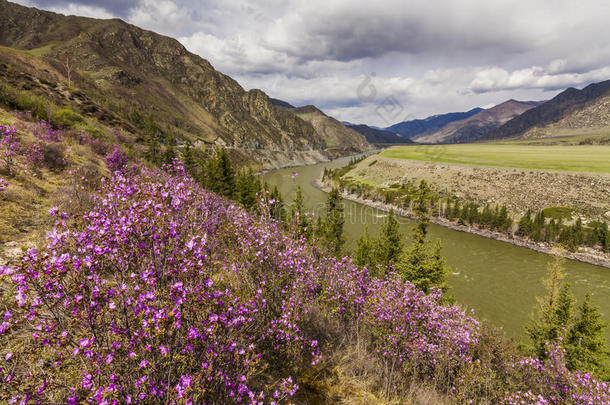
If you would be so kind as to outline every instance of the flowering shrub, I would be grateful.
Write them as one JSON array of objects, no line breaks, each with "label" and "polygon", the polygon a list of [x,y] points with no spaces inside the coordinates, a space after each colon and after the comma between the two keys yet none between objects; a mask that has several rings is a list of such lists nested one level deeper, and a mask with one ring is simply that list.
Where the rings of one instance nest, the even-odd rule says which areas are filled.
[{"label": "flowering shrub", "polygon": [[112,172],[119,171],[123,169],[129,160],[122,148],[116,146],[112,152],[105,156],[105,162],[108,169]]},{"label": "flowering shrub", "polygon": [[23,146],[16,134],[16,127],[10,126],[0,125],[0,159],[4,165],[5,169],[10,175],[14,175],[21,158]]},{"label": "flowering shrub", "polygon": [[9,184],[9,183],[5,181],[5,180],[0,177],[0,192],[4,191]]},{"label": "flowering shrub", "polygon": [[[13,301],[0,316],[0,399],[16,401],[118,403],[283,403],[299,392],[299,378],[341,345],[314,327],[316,315],[333,324],[346,342],[353,341],[379,363],[385,392],[407,392],[413,379],[424,379],[447,393],[464,375],[464,370],[478,370],[478,377],[490,371],[472,366],[481,334],[477,320],[454,307],[442,304],[439,290],[426,295],[394,274],[380,280],[348,260],[319,257],[316,250],[303,241],[291,239],[267,213],[255,218],[230,202],[199,187],[178,164],[166,168],[171,174],[131,166],[103,183],[90,211],[80,216],[68,216],[55,206],[48,212],[57,218],[56,228],[49,233],[45,250],[29,250],[18,266],[0,270],[0,283]],[[547,400],[571,398],[576,404],[603,397],[605,387],[583,375],[555,372],[563,367],[560,358],[555,366],[527,360],[515,363],[512,384],[522,391],[505,393],[504,402],[529,401],[530,396]],[[548,397],[557,388],[570,394]]]},{"label": "flowering shrub", "polygon": [[29,124],[28,127],[35,137],[43,141],[48,142],[61,142],[64,138],[61,130],[55,130],[49,122],[45,121],[41,121]]},{"label": "flowering shrub", "polygon": [[[610,404],[610,383],[597,381],[589,373],[575,372],[570,372],[565,365],[565,351],[558,342],[553,344],[547,343],[547,350],[548,360],[544,362],[538,359],[528,358],[522,360],[515,366],[521,371],[525,385],[524,389],[512,393],[508,393],[505,399],[506,404]],[[535,389],[527,388],[536,387]]]}]

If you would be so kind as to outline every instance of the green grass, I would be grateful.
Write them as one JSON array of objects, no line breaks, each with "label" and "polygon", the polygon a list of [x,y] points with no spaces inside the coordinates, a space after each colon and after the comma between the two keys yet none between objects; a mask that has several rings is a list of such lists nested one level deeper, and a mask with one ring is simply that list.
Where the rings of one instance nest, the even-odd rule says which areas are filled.
[{"label": "green grass", "polygon": [[557,220],[561,219],[566,220],[571,220],[572,218],[573,209],[569,207],[548,207],[543,210],[545,217],[550,218]]},{"label": "green grass", "polygon": [[396,146],[381,152],[380,156],[391,158],[425,161],[443,162],[457,164],[484,166],[509,167],[517,168],[581,172],[610,173],[610,145],[573,145],[569,146],[557,145],[484,144],[465,144],[463,145],[432,145]]}]

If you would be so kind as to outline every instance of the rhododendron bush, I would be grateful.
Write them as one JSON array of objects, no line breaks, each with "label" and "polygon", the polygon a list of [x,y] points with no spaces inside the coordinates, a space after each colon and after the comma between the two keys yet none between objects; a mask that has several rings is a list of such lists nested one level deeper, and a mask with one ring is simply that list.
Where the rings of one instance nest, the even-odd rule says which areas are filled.
[{"label": "rhododendron bush", "polygon": [[[252,216],[231,202],[202,189],[176,164],[168,174],[132,166],[106,180],[97,194],[94,210],[73,218],[54,207],[49,213],[58,219],[44,249],[27,251],[18,266],[3,268],[0,283],[4,299],[0,322],[0,400],[18,402],[36,401],[59,403],[285,403],[298,393],[301,372],[319,366],[338,345],[315,330],[317,316],[342,327],[347,340],[353,339],[385,366],[381,373],[396,394],[408,389],[412,376],[452,386],[472,362],[481,331],[476,320],[455,307],[443,305],[439,291],[426,295],[394,275],[379,280],[347,260],[326,259],[304,241],[291,239],[269,215]],[[608,387],[582,389],[584,399],[598,394]],[[523,364],[514,366],[538,371],[546,366]],[[505,400],[520,400],[524,395],[508,392]],[[568,384],[583,384],[573,379]]]}]

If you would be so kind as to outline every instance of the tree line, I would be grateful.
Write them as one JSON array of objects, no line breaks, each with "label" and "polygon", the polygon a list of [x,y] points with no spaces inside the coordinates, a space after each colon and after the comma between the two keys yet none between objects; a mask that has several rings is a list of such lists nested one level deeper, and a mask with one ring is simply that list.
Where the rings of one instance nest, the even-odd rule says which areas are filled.
[{"label": "tree line", "polygon": [[[508,234],[513,232],[519,236],[531,239],[536,242],[545,242],[558,244],[571,251],[575,251],[581,246],[594,247],[606,252],[610,252],[610,233],[608,223],[604,221],[592,221],[585,225],[580,217],[576,216],[575,220],[568,222],[563,219],[571,220],[572,211],[566,207],[550,207],[534,214],[530,211],[526,212],[518,221],[510,215],[506,205],[495,205],[487,204],[483,206],[471,201],[464,201],[454,196],[445,198],[433,193],[431,200],[431,214],[462,225],[476,226],[482,229],[487,229]],[[348,179],[342,177],[359,162],[355,160],[346,166],[341,168],[324,171],[323,179],[331,179],[340,189],[367,199],[383,198],[384,202],[413,212],[413,205],[417,197],[418,187],[409,182],[392,184],[387,188],[381,188]]]}]

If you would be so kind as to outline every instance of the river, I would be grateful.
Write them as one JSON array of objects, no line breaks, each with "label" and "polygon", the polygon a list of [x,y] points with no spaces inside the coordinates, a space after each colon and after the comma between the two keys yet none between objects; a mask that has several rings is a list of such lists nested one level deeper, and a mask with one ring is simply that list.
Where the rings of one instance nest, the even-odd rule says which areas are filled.
[{"label": "river", "polygon": [[[462,306],[474,309],[479,319],[488,319],[493,325],[502,326],[507,336],[515,337],[524,336],[524,326],[536,308],[536,297],[543,294],[542,278],[546,275],[546,265],[551,256],[507,243],[431,224],[429,235],[434,240],[441,239],[444,254],[451,269],[449,280],[452,294]],[[275,170],[264,175],[265,181],[278,188],[287,204],[293,202],[298,184],[302,187],[306,207],[317,215],[323,211],[327,195],[313,186],[312,181],[320,177],[324,168],[337,168],[347,164],[351,158],[342,158],[330,162],[296,168]],[[610,321],[610,269],[574,261],[566,260],[565,281],[570,283],[579,305],[588,290],[591,294],[594,302],[600,309],[606,321]],[[344,230],[351,250],[367,225],[371,235],[377,235],[385,213],[361,204],[344,200],[346,220]],[[402,231],[407,243],[414,221],[400,217]],[[610,341],[610,327],[606,329],[607,340]],[[291,175],[295,172],[299,174],[295,177]]]}]

